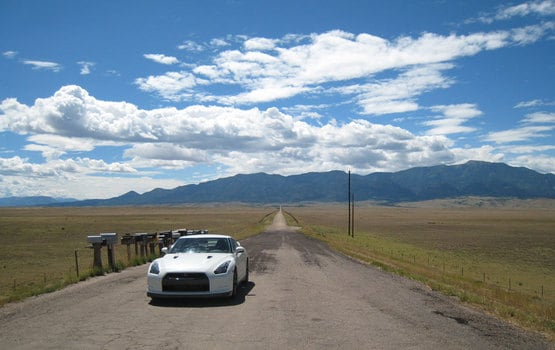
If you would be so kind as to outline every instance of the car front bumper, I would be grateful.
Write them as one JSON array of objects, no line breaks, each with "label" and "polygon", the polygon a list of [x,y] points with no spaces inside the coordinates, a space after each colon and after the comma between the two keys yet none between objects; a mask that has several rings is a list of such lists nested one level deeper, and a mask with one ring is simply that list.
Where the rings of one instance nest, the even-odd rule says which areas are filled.
[{"label": "car front bumper", "polygon": [[154,298],[172,298],[195,297],[213,297],[229,295],[233,292],[233,273],[228,273],[219,275],[199,273],[183,272],[173,272],[159,275],[149,273],[147,279],[147,296]]}]

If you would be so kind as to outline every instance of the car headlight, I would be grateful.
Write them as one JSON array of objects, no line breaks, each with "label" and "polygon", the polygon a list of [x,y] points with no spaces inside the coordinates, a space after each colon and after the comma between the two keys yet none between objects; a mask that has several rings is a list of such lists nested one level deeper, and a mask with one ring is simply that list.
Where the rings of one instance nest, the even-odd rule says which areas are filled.
[{"label": "car headlight", "polygon": [[222,274],[227,273],[227,271],[230,265],[231,261],[229,260],[221,264],[214,270],[214,274]]},{"label": "car headlight", "polygon": [[156,261],[152,263],[150,267],[149,273],[154,274],[159,274],[160,272],[160,270],[158,262],[157,263]]}]

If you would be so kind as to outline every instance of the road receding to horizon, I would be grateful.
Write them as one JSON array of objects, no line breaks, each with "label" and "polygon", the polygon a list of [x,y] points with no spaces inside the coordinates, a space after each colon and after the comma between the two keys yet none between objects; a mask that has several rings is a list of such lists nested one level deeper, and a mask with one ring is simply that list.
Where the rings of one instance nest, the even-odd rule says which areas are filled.
[{"label": "road receding to horizon", "polygon": [[554,345],[539,335],[520,329],[433,291],[421,284],[363,264],[330,250],[325,244],[305,236],[286,224],[280,211],[264,233],[242,241],[250,256],[250,282],[241,287],[235,299],[190,299],[153,302],[146,296],[146,265],[91,279],[50,294],[32,298],[0,308],[0,338],[4,349],[172,349],[176,348],[199,349],[413,349],[555,349]]}]

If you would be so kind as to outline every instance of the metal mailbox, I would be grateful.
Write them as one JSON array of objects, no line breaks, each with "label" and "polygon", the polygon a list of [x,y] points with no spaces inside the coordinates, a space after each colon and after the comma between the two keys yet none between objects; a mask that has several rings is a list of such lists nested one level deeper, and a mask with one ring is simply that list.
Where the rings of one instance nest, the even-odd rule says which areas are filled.
[{"label": "metal mailbox", "polygon": [[121,244],[124,245],[129,245],[135,243],[135,237],[131,235],[127,234],[123,236],[122,236],[121,240]]},{"label": "metal mailbox", "polygon": [[101,233],[101,235],[100,235],[103,241],[105,241],[105,244],[110,245],[117,244],[118,240],[117,233]]},{"label": "metal mailbox", "polygon": [[98,235],[89,235],[91,236],[87,236],[87,242],[93,244],[99,244],[103,243],[103,239],[102,236]]}]

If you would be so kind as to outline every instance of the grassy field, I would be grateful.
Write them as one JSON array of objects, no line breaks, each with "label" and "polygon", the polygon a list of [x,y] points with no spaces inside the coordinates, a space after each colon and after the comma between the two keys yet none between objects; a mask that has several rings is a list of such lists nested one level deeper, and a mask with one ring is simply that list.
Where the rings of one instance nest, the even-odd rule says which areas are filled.
[{"label": "grassy field", "polygon": [[[481,307],[490,312],[535,330],[540,330],[555,340],[555,207],[544,209],[527,204],[518,208],[498,207],[389,207],[360,204],[356,206],[354,239],[347,236],[347,205],[316,205],[284,208],[291,225],[301,226],[304,233],[325,241],[334,249],[387,270],[419,280],[434,289]],[[271,207],[175,207],[53,208],[0,208],[0,237],[4,244],[0,245],[0,304],[56,289],[77,281],[74,251],[77,251],[81,280],[91,275],[93,251],[87,247],[86,236],[106,232],[127,233],[164,231],[181,228],[206,229],[212,232],[229,233],[239,239],[261,232],[270,222],[277,208]],[[116,258],[121,266],[128,264],[125,246],[117,245]],[[104,248],[102,259],[106,266],[106,253]]]},{"label": "grassy field", "polygon": [[553,339],[555,330],[555,211],[551,208],[546,209],[471,208],[414,208],[367,206],[357,206],[355,216],[355,238],[347,236],[347,206],[329,206],[290,207],[286,209],[292,224],[300,226],[305,233],[326,241],[334,248],[356,258],[409,277],[423,281],[431,287],[450,295],[458,296],[461,300],[478,305],[491,312],[527,327],[545,332]]},{"label": "grassy field", "polygon": [[[138,207],[82,208],[0,208],[0,238],[3,244],[0,245],[0,305],[26,297],[57,289],[78,280],[76,272],[75,253],[77,251],[80,274],[79,279],[83,279],[92,274],[92,265],[93,251],[87,247],[86,236],[115,231],[120,236],[126,233],[146,232],[151,233],[183,228],[198,229],[206,229],[214,233],[225,233],[241,239],[260,232],[270,219],[275,208],[237,206],[232,207]],[[116,259],[121,267],[129,264],[125,246],[116,245]],[[103,264],[107,265],[106,248],[102,253]],[[134,247],[131,252],[134,258]]]}]

